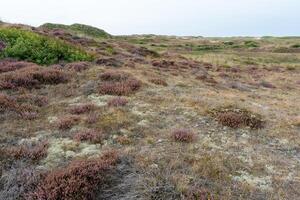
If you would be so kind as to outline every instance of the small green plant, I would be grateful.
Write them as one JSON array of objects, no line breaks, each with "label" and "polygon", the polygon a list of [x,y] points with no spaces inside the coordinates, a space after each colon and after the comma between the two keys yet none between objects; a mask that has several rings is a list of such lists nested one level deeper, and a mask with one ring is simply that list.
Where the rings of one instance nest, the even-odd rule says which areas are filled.
[{"label": "small green plant", "polygon": [[109,55],[113,55],[117,53],[116,52],[114,48],[112,47],[108,47],[107,46],[106,51]]},{"label": "small green plant", "polygon": [[26,30],[22,30],[14,28],[0,28],[0,40],[5,42],[6,46],[4,50],[0,53],[0,57],[4,58],[8,57],[34,62],[40,64],[44,64],[48,65],[57,63],[61,61],[69,62],[80,61],[89,61],[93,60],[93,56],[88,54],[83,50],[76,47],[70,44],[64,42],[58,39],[51,38],[34,33]]}]

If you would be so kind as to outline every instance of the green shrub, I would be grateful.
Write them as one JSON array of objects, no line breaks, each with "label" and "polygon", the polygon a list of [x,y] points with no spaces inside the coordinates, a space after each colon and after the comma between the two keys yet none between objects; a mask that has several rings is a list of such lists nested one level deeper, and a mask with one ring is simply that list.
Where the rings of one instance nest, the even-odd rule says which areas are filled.
[{"label": "green shrub", "polygon": [[259,47],[259,44],[257,42],[253,41],[248,40],[250,41],[246,41],[245,40],[244,45],[249,48],[254,48]]},{"label": "green shrub", "polygon": [[0,54],[0,58],[10,57],[33,62],[40,64],[54,64],[60,61],[72,62],[77,61],[92,61],[93,57],[84,51],[61,40],[47,37],[29,31],[12,28],[0,28],[0,40],[5,41],[6,47]]},{"label": "green shrub", "polygon": [[224,44],[225,45],[231,46],[235,44],[234,43],[233,41],[225,41]]},{"label": "green shrub", "polygon": [[197,45],[199,46],[194,49],[197,51],[210,51],[217,50],[221,49],[221,46],[215,45]]},{"label": "green shrub", "polygon": [[290,47],[292,48],[300,48],[300,44],[295,44]]}]

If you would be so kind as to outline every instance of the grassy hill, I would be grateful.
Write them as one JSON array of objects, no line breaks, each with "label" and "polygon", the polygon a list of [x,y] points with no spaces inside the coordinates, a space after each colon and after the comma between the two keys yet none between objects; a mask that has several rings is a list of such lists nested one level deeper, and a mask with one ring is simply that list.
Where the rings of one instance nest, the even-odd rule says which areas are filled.
[{"label": "grassy hill", "polygon": [[57,24],[51,23],[47,23],[42,25],[41,24],[40,28],[53,29],[62,29],[70,32],[76,34],[83,36],[95,38],[109,38],[112,36],[104,31],[104,30],[87,25],[75,23],[76,24],[69,25]]}]

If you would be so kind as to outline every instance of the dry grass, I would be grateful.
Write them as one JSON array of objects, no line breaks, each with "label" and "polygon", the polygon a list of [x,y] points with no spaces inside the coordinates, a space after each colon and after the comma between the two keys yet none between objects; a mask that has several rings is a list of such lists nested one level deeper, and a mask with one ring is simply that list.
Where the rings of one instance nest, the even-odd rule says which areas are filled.
[{"label": "dry grass", "polygon": [[89,69],[89,68],[91,65],[91,63],[87,62],[73,62],[75,63],[70,63],[65,66],[66,69],[71,70],[78,72],[82,72],[83,71]]}]

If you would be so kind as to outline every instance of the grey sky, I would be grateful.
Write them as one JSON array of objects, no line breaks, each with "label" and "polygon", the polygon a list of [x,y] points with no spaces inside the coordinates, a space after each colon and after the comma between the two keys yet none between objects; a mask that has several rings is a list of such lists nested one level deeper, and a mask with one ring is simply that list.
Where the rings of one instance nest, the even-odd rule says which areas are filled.
[{"label": "grey sky", "polygon": [[300,28],[299,24],[300,16],[300,0],[183,0],[179,1],[175,0],[70,0],[1,0],[0,13],[0,19],[14,23],[23,23],[37,26],[45,22],[64,23],[64,24],[79,23],[89,24],[104,29],[108,32],[116,35],[123,34],[138,34],[147,33],[177,35],[229,36],[241,36],[250,35],[254,36],[269,35],[300,35]]}]

